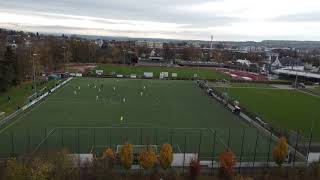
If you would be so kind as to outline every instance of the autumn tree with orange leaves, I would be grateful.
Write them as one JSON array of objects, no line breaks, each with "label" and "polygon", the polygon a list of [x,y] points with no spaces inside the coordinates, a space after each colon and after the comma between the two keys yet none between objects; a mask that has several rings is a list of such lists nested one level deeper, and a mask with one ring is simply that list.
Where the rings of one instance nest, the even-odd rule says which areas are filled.
[{"label": "autumn tree with orange leaves", "polygon": [[237,163],[235,154],[230,150],[227,150],[221,154],[219,158],[220,166],[221,169],[224,175],[230,177],[234,175],[234,168],[236,164]]},{"label": "autumn tree with orange leaves", "polygon": [[106,149],[106,150],[103,154],[103,158],[114,160],[115,160],[115,154],[111,148],[110,148]]},{"label": "autumn tree with orange leaves", "polygon": [[165,170],[169,168],[171,166],[173,159],[173,150],[171,145],[169,144],[163,144],[163,145],[160,152],[159,159],[160,166]]},{"label": "autumn tree with orange leaves", "polygon": [[116,158],[114,151],[110,148],[108,148],[103,154],[102,158],[105,160],[109,168],[113,168],[114,163]]},{"label": "autumn tree with orange leaves", "polygon": [[278,144],[274,147],[272,155],[274,160],[278,166],[281,166],[287,157],[288,155],[288,145],[287,141],[285,137],[281,137],[278,142]]},{"label": "autumn tree with orange leaves", "polygon": [[145,149],[141,152],[139,156],[139,160],[141,167],[145,169],[145,170],[149,170],[155,166],[157,162],[157,158],[155,153],[151,148],[147,148]]},{"label": "autumn tree with orange leaves", "polygon": [[128,143],[124,144],[120,151],[120,160],[124,168],[128,170],[131,168],[133,161],[133,145]]}]

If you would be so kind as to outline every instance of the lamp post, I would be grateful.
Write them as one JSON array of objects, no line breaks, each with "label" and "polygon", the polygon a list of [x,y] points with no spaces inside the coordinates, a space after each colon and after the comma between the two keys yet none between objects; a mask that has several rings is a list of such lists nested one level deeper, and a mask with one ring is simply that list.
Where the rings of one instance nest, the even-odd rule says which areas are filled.
[{"label": "lamp post", "polygon": [[36,72],[34,59],[36,55],[37,56],[38,55],[34,53],[33,55],[32,53],[32,57],[33,69],[33,81],[35,93],[36,97],[37,95],[37,88],[36,85],[37,87],[36,82]]},{"label": "lamp post", "polygon": [[127,63],[126,62],[126,50],[124,48],[123,53],[124,57],[123,60],[123,64]]},{"label": "lamp post", "polygon": [[66,56],[65,58],[66,54],[65,51],[66,47],[64,45],[62,48],[64,52],[63,51],[64,55],[64,72],[66,72]]}]

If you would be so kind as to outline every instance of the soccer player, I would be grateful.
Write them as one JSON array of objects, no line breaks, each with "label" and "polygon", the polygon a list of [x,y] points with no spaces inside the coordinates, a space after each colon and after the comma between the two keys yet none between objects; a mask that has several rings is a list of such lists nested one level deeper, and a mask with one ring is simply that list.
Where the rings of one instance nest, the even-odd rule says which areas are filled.
[{"label": "soccer player", "polygon": [[99,100],[99,96],[97,94],[96,99],[97,102]]},{"label": "soccer player", "polygon": [[77,95],[77,91],[75,89],[74,91],[74,95]]}]

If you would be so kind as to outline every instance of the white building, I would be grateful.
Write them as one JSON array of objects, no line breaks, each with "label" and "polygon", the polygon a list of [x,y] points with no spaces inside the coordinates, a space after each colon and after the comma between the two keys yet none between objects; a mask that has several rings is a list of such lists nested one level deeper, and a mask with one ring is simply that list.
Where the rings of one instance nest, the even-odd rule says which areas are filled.
[{"label": "white building", "polygon": [[136,41],[135,43],[135,47],[136,46],[140,47],[147,46],[147,42],[145,41]]},{"label": "white building", "polygon": [[97,45],[101,48],[104,42],[102,41],[104,40],[99,39],[101,40],[96,40],[95,43]]},{"label": "white building", "polygon": [[135,45],[139,47],[144,47],[144,46],[149,48],[156,49],[162,49],[163,47],[163,43],[161,42],[145,41],[137,41],[136,40]]},{"label": "white building", "polygon": [[242,65],[250,66],[252,63],[248,60],[244,59],[246,60],[239,59],[235,61],[237,62],[235,63]]},{"label": "white building", "polygon": [[163,59],[163,57],[161,57],[158,55],[157,54],[154,49],[150,52],[149,60],[154,61],[162,61]]}]

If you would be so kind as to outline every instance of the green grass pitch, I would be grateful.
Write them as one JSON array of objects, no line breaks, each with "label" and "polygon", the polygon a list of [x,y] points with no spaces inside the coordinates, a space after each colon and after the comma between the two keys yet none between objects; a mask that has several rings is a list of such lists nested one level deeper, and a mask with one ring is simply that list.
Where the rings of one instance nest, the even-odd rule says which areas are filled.
[{"label": "green grass pitch", "polygon": [[171,73],[177,73],[179,79],[180,78],[194,78],[194,74],[199,74],[200,79],[201,78],[208,79],[230,79],[230,77],[218,72],[213,69],[207,68],[199,68],[199,72],[197,68],[185,67],[156,67],[136,66],[98,66],[96,69],[104,70],[105,75],[106,74],[111,74],[112,72],[125,75],[136,74],[142,76],[144,72],[153,72],[154,76],[155,77],[159,77],[160,73],[163,72],[169,72],[169,77],[171,77]]},{"label": "green grass pitch", "polygon": [[310,131],[313,120],[314,126],[314,140],[320,140],[320,98],[313,96],[308,95],[294,90],[274,89],[254,88],[220,88],[221,91],[228,93],[228,95],[238,100],[240,104],[264,119],[267,122],[269,122],[274,125],[285,129],[298,130],[308,137],[310,135]]},{"label": "green grass pitch", "polygon": [[[114,148],[118,145],[128,141],[134,144],[153,144],[160,145],[164,143],[171,143],[176,147],[176,151],[196,152],[200,151],[201,155],[207,157],[219,154],[228,146],[240,156],[241,150],[241,142],[243,130],[245,129],[243,155],[248,161],[256,150],[257,157],[265,160],[268,149],[269,139],[238,117],[227,110],[211,98],[192,81],[145,80],[119,79],[74,78],[72,81],[40,103],[16,118],[12,124],[1,130],[0,137],[0,143],[8,146],[0,146],[0,154],[19,154],[33,151],[42,140],[46,139],[39,148],[40,152],[61,148],[67,148],[74,152],[87,153],[93,150],[110,146]],[[213,149],[213,141],[216,141],[216,145]],[[213,133],[216,129],[216,139]],[[257,142],[257,149],[253,148]],[[178,128],[173,130],[169,128]],[[212,131],[207,128],[212,128]]]}]

